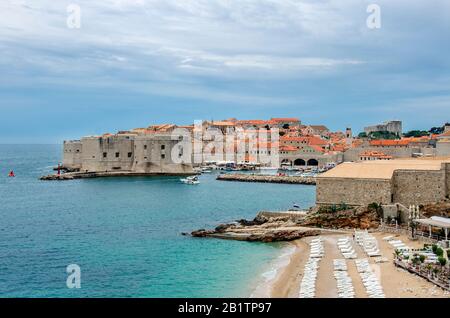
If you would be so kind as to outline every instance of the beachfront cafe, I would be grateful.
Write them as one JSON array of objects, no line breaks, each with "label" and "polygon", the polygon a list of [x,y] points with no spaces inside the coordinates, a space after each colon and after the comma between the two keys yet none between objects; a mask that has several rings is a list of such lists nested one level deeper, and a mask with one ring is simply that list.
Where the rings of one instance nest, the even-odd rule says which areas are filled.
[{"label": "beachfront cafe", "polygon": [[416,235],[428,238],[439,241],[443,240],[447,241],[450,233],[450,218],[441,217],[437,216],[432,216],[434,217],[423,219],[416,219],[412,222],[415,222],[417,226],[414,232],[414,236]]}]

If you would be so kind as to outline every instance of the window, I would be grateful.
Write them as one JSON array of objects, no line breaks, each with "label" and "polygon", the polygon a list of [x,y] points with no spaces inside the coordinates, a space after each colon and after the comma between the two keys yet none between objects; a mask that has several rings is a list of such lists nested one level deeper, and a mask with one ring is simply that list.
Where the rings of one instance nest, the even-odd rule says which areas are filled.
[{"label": "window", "polygon": [[165,149],[165,145],[161,145],[161,150],[164,150]]},{"label": "window", "polygon": [[147,145],[144,145],[144,149],[146,150],[147,149]]},{"label": "window", "polygon": [[128,152],[128,158],[131,158],[132,156],[132,152]]},{"label": "window", "polygon": [[161,154],[161,159],[165,159],[165,154]]},{"label": "window", "polygon": [[107,153],[105,152],[103,152],[103,158],[107,158]]},{"label": "window", "polygon": [[115,155],[116,158],[119,158],[120,154],[119,152],[116,152]]}]

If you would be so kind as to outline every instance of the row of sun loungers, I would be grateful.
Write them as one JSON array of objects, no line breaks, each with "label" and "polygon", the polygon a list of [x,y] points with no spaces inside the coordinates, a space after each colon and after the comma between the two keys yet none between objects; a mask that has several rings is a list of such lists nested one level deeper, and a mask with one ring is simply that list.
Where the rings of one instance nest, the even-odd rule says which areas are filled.
[{"label": "row of sun loungers", "polygon": [[368,294],[369,298],[385,298],[385,296],[379,281],[378,279],[371,269],[368,259],[355,259],[356,266],[362,280],[364,286],[365,286],[367,294]]},{"label": "row of sun loungers", "polygon": [[378,243],[377,239],[366,231],[355,231],[355,238],[356,242],[360,245],[366,254],[366,255],[370,257],[381,256],[380,249],[379,251]]},{"label": "row of sun loungers", "polygon": [[315,296],[316,284],[318,268],[319,268],[319,263],[324,253],[323,243],[321,238],[314,238],[310,244],[310,256],[305,266],[302,280],[300,286],[299,298],[314,298]]},{"label": "row of sun loungers", "polygon": [[393,237],[386,237],[382,239],[384,240],[385,238],[387,242],[396,249],[399,250],[409,250],[412,249],[400,240],[397,240]]},{"label": "row of sun loungers", "polygon": [[437,262],[438,260],[438,256],[432,252],[424,251],[425,250],[413,251],[406,250],[401,252],[404,255],[408,255],[411,257],[415,254],[422,255],[426,257],[424,261],[424,263],[428,263],[433,264]]},{"label": "row of sun loungers", "polygon": [[344,238],[339,238],[337,244],[339,249],[344,258],[348,259],[352,259],[357,258],[357,255],[353,247],[353,245],[351,239],[348,237]]},{"label": "row of sun loungers", "polygon": [[338,296],[340,298],[355,298],[355,293],[352,281],[347,272],[347,265],[345,259],[333,259],[334,272],[334,276],[337,282]]}]

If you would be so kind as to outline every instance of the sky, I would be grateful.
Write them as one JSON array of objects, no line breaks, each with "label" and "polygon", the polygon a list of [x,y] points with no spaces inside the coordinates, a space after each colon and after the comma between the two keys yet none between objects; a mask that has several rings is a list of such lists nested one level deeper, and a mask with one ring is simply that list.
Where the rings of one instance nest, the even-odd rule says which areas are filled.
[{"label": "sky", "polygon": [[[66,139],[164,123],[190,124],[195,120],[216,120],[234,117],[240,119],[264,119],[274,117],[296,117],[306,124],[323,124],[334,130],[343,130],[349,125],[357,133],[365,126],[392,119],[403,120],[404,129],[428,129],[450,120],[450,1],[445,0],[184,0],[0,0],[0,143],[59,143]],[[375,3],[380,9],[380,28],[369,28],[366,21],[371,14],[366,8]],[[80,7],[80,28],[73,28],[73,13],[70,4]]]}]

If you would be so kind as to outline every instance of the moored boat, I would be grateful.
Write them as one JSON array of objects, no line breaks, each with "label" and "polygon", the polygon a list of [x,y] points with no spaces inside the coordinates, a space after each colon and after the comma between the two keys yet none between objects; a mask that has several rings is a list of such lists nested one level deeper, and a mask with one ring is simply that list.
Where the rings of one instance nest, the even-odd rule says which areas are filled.
[{"label": "moored boat", "polygon": [[193,185],[198,184],[200,183],[197,176],[191,176],[186,178],[180,179],[180,181],[186,184],[188,184]]}]

